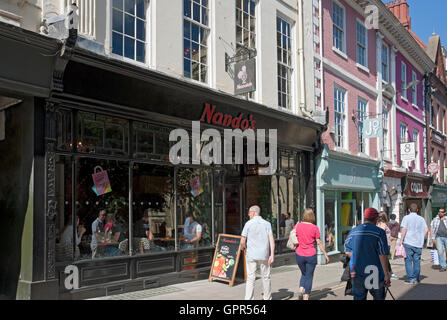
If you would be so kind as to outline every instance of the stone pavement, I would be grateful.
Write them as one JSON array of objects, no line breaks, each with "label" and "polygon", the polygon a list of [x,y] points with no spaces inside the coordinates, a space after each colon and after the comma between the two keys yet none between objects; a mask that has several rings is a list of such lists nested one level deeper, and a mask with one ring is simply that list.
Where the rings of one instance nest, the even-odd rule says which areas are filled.
[{"label": "stone pavement", "polygon": [[[212,300],[244,300],[245,284],[237,281],[232,288],[226,283],[215,281],[201,280],[196,281],[117,295],[95,298],[91,300]],[[396,259],[391,261],[393,272],[399,276],[400,280],[392,280],[391,292],[396,299],[447,299],[447,273],[442,273],[433,269],[430,256],[430,250],[424,248],[422,258],[421,284],[415,285],[404,284],[405,274],[404,259]],[[341,261],[327,265],[318,265],[315,272],[311,300],[352,300],[352,296],[344,297],[345,282],[340,282],[340,278],[343,271]],[[299,280],[301,273],[296,265],[289,265],[273,268],[271,276],[272,284],[272,299],[277,300],[296,300]],[[255,299],[262,299],[262,283],[258,277],[255,284]],[[386,300],[391,300],[389,294]]]}]

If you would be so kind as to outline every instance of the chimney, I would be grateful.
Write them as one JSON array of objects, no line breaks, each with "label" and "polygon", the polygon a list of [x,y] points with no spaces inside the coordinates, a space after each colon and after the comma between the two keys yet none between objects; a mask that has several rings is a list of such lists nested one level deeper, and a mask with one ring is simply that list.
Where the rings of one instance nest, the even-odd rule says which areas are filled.
[{"label": "chimney", "polygon": [[406,0],[397,0],[394,2],[392,1],[388,3],[386,3],[386,5],[391,11],[399,20],[405,28],[409,31],[411,30],[411,18],[409,14],[409,6]]}]

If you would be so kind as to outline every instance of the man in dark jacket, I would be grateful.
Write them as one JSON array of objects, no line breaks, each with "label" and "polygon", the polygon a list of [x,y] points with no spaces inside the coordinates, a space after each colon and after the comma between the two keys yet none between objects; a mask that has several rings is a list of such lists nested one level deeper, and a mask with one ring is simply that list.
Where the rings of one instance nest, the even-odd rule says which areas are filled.
[{"label": "man in dark jacket", "polygon": [[398,235],[400,231],[400,226],[399,222],[395,221],[396,217],[395,213],[390,215],[390,220],[387,224],[391,232],[390,236],[391,244],[391,252],[390,252],[392,261],[394,259],[397,241],[398,239]]}]

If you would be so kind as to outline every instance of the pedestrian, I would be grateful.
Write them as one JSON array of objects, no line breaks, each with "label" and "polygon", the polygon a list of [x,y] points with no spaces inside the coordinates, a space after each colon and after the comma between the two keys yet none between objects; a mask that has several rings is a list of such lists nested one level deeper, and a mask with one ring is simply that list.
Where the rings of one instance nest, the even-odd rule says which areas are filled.
[{"label": "pedestrian", "polygon": [[[391,231],[387,224],[388,223],[387,214],[383,211],[382,210],[379,214],[378,220],[377,222],[377,226],[382,229],[386,232],[387,242],[389,250],[390,250],[392,242],[391,241]],[[389,271],[391,275],[391,279],[396,280],[400,278],[392,272],[391,264],[389,264]]]},{"label": "pedestrian", "polygon": [[439,258],[439,262],[441,267],[440,272],[446,272],[447,268],[446,260],[444,254],[444,250],[447,249],[447,224],[446,211],[443,207],[438,210],[438,217],[434,218],[431,224],[431,232],[433,243],[435,243]]},{"label": "pedestrian", "polygon": [[315,248],[315,241],[318,245],[326,258],[326,263],[329,263],[329,259],[326,252],[323,244],[320,238],[320,232],[318,228],[315,224],[315,215],[312,209],[306,209],[303,214],[302,222],[297,224],[295,227],[298,241],[298,245],[296,249],[296,261],[301,273],[300,285],[298,294],[299,300],[308,300],[311,292],[314,272],[317,264],[317,252]]},{"label": "pedestrian", "polygon": [[98,241],[102,242],[103,240],[104,242],[104,232],[103,234],[104,226],[104,222],[107,214],[106,210],[100,210],[98,216],[92,224],[92,238],[90,246],[91,244],[92,255],[92,259],[98,258],[99,257],[98,250]]},{"label": "pedestrian", "polygon": [[388,288],[391,284],[389,272],[389,262],[388,258],[389,250],[385,231],[376,226],[379,214],[377,210],[373,208],[369,208],[364,211],[364,223],[351,230],[345,241],[345,253],[350,259],[349,264],[352,282],[352,293],[355,300],[366,300],[368,292],[373,296],[374,300],[385,300],[385,288]]},{"label": "pedestrian", "polygon": [[293,228],[295,223],[294,224],[294,219],[292,218],[290,213],[286,213],[285,218],[286,216],[285,225],[285,237],[289,237],[289,235]]},{"label": "pedestrian", "polygon": [[424,239],[428,232],[427,223],[426,225],[425,219],[418,214],[418,207],[416,203],[410,203],[410,213],[404,217],[401,224],[402,230],[401,242],[405,249],[406,254],[405,263],[407,278],[404,283],[411,284],[416,284],[420,282],[420,263]]},{"label": "pedestrian", "polygon": [[243,229],[241,243],[242,249],[246,250],[246,264],[247,276],[245,296],[245,300],[254,300],[254,285],[256,277],[256,271],[259,266],[260,268],[263,287],[263,300],[271,300],[271,282],[270,275],[271,265],[274,261],[275,244],[271,224],[265,220],[260,215],[261,211],[259,206],[256,205],[249,208],[249,212],[248,214],[250,219],[245,225]]},{"label": "pedestrian", "polygon": [[398,238],[399,238],[400,226],[399,222],[396,221],[396,217],[395,213],[390,215],[390,220],[387,224],[391,232],[390,238],[391,240],[391,260],[393,260],[395,255],[396,250],[396,246]]}]

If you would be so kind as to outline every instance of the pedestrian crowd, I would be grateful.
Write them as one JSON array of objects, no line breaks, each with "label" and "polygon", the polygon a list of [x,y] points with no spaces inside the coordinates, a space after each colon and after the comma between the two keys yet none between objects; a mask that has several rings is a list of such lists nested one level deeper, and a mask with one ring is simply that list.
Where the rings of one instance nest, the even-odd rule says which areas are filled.
[{"label": "pedestrian crowd", "polygon": [[[353,300],[366,300],[369,292],[374,300],[385,300],[391,284],[391,280],[400,279],[392,271],[390,260],[403,257],[405,261],[406,284],[416,284],[420,282],[421,260],[422,249],[427,235],[430,230],[432,243],[439,258],[440,272],[445,272],[447,268],[447,262],[444,254],[447,250],[447,221],[445,209],[440,209],[437,216],[432,222],[429,230],[425,220],[420,214],[417,204],[411,203],[407,214],[400,223],[396,221],[396,215],[392,214],[388,217],[385,212],[379,212],[373,208],[367,208],[363,213],[363,223],[353,228],[346,237],[344,244],[345,253],[340,261],[344,262],[345,271],[341,280],[347,282],[345,293],[353,296]],[[260,268],[263,287],[263,299],[268,300],[272,299],[271,290],[270,269],[274,261],[275,243],[271,224],[262,218],[260,206],[252,206],[249,210],[249,220],[245,225],[242,232],[242,248],[246,250],[246,262],[247,276],[245,300],[254,300],[254,285],[256,277],[256,270]],[[279,224],[284,226],[284,236],[289,238],[288,247],[295,248],[296,262],[301,273],[297,292],[299,300],[309,300],[317,261],[317,245],[328,264],[330,260],[321,239],[320,231],[316,224],[315,214],[312,209],[307,209],[303,212],[302,221],[293,226],[294,222],[290,214],[285,214]]]}]

